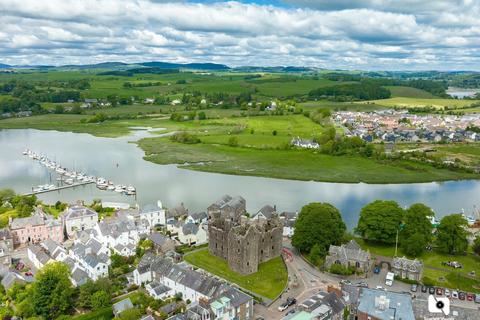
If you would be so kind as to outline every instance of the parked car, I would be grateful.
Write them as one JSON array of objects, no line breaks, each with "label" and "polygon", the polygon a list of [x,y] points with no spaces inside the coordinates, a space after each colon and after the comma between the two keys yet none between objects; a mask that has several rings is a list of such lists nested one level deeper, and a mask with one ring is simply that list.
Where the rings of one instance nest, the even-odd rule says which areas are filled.
[{"label": "parked car", "polygon": [[428,288],[429,294],[435,294],[435,288],[434,287],[430,287]]},{"label": "parked car", "polygon": [[446,297],[450,297],[451,294],[449,289],[446,288],[445,291],[445,295]]},{"label": "parked car", "polygon": [[480,303],[480,294],[476,294],[474,300],[475,303]]},{"label": "parked car", "polygon": [[29,276],[33,276],[33,273],[29,271],[28,271],[24,273],[26,274],[24,275]]},{"label": "parked car", "polygon": [[461,300],[465,300],[466,296],[467,295],[463,292],[459,292],[458,294],[458,298]]},{"label": "parked car", "polygon": [[293,309],[289,311],[284,315],[287,316],[291,314],[294,314],[296,311],[297,310]]},{"label": "parked car", "polygon": [[443,289],[439,287],[437,287],[436,290],[436,294],[439,295],[443,295]]},{"label": "parked car", "polygon": [[459,298],[458,297],[458,292],[454,290],[453,290],[451,294],[451,297],[455,299]]},{"label": "parked car", "polygon": [[473,294],[469,293],[467,293],[466,297],[468,301],[474,301],[475,298]]},{"label": "parked car", "polygon": [[286,303],[287,301],[288,306],[291,306],[297,303],[297,300],[295,298],[289,297],[288,296]]},{"label": "parked car", "polygon": [[282,303],[278,308],[278,311],[282,312],[286,310],[289,306],[287,302]]},{"label": "parked car", "polygon": [[368,288],[369,287],[367,283],[365,282],[360,282],[355,285],[358,287]]},{"label": "parked car", "polygon": [[377,285],[379,286],[376,286],[377,291],[378,290],[382,290],[386,291],[386,290],[383,286]]},{"label": "parked car", "polygon": [[412,284],[411,287],[411,289],[409,289],[413,292],[417,292],[418,288],[417,284]]},{"label": "parked car", "polygon": [[442,265],[447,266],[449,266],[455,268],[461,268],[463,267],[462,264],[456,261],[451,261],[445,262],[446,261],[442,262]]},{"label": "parked car", "polygon": [[424,285],[422,285],[421,290],[421,292],[426,293],[428,290],[428,288]]},{"label": "parked car", "polygon": [[379,266],[375,266],[374,271],[375,274],[379,274],[381,269],[380,268]]}]

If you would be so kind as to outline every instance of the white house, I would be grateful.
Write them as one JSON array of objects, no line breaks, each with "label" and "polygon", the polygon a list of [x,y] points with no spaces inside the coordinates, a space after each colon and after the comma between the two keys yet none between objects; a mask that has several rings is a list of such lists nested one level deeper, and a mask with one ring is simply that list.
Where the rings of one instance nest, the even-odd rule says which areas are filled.
[{"label": "white house", "polygon": [[79,203],[75,205],[69,206],[65,211],[62,216],[62,220],[64,227],[65,232],[68,237],[71,238],[75,235],[76,231],[82,231],[88,229],[94,228],[98,221],[98,213],[84,206]]},{"label": "white house", "polygon": [[187,244],[189,245],[194,244],[199,245],[207,242],[207,232],[202,224],[198,225],[194,223],[186,223],[178,230],[178,240],[183,244]]},{"label": "white house", "polygon": [[98,239],[102,245],[108,248],[111,248],[119,254],[123,256],[128,256],[134,254],[136,245],[139,243],[140,237],[138,230],[134,222],[129,219],[123,218],[115,218],[105,219],[95,225],[95,229],[98,235]]},{"label": "white house", "polygon": [[193,213],[189,214],[185,221],[188,223],[200,224],[206,222],[208,218],[208,214],[207,216],[206,212],[196,212],[198,213]]},{"label": "white house", "polygon": [[48,239],[44,241],[39,245],[50,255],[50,257],[57,261],[64,261],[68,256],[68,254],[65,248],[58,243],[51,239]]},{"label": "white house", "polygon": [[75,261],[75,265],[80,268],[93,280],[108,276],[108,267],[110,264],[109,249],[102,245],[99,241],[94,238],[90,238],[85,245],[84,243],[78,242],[70,249],[69,256]]},{"label": "white house", "polygon": [[174,295],[174,291],[170,288],[162,284],[157,281],[153,281],[153,282],[148,283],[145,287],[150,296],[157,300],[162,300]]},{"label": "white house", "polygon": [[40,245],[33,244],[35,245],[32,245],[28,246],[27,251],[27,256],[28,258],[37,269],[41,269],[42,268],[47,264],[54,261],[44,250]]},{"label": "white house", "polygon": [[145,219],[148,223],[151,229],[157,225],[166,225],[167,216],[166,215],[166,210],[163,208],[161,200],[156,202],[158,203],[154,204],[150,204],[143,207],[140,211],[140,213],[141,219]]}]

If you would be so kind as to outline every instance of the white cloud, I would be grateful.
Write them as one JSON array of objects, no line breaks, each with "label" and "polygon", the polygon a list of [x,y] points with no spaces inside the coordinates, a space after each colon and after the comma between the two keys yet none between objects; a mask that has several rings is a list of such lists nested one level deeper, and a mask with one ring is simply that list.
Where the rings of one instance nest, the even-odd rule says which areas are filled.
[{"label": "white cloud", "polygon": [[2,62],[55,64],[100,62],[106,59],[125,61],[160,60],[173,61],[212,61],[234,65],[305,65],[336,68],[390,69],[399,67],[409,69],[480,69],[480,43],[479,0],[436,1],[356,0],[352,1],[300,0],[285,1],[294,6],[290,8],[233,2],[199,3],[135,0],[51,0],[47,1],[27,0],[0,0],[0,50]]}]

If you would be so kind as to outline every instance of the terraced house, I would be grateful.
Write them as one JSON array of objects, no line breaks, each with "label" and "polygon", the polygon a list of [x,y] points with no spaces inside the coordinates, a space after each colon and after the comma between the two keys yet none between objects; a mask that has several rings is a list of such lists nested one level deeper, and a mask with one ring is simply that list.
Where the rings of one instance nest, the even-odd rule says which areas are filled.
[{"label": "terraced house", "polygon": [[52,216],[45,213],[41,207],[37,207],[31,217],[10,219],[9,226],[13,241],[14,246],[29,244],[39,243],[47,239],[51,239],[61,243],[64,239],[61,222]]},{"label": "terraced house", "polygon": [[98,213],[84,206],[82,202],[77,202],[77,204],[69,206],[65,211],[62,216],[62,220],[65,232],[68,238],[74,238],[76,231],[81,231],[92,228],[97,224],[98,220]]}]

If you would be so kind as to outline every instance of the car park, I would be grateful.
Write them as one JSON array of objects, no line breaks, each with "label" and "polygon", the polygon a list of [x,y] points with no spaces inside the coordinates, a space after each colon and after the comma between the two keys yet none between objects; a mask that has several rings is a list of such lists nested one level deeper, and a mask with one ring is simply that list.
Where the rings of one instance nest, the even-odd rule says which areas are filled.
[{"label": "car park", "polygon": [[458,294],[458,298],[461,300],[465,300],[466,296],[464,292],[459,292]]},{"label": "car park", "polygon": [[450,297],[451,293],[450,295],[450,290],[446,288],[445,291],[445,295],[446,297]]},{"label": "car park", "polygon": [[433,287],[429,287],[428,290],[429,294],[435,294],[435,288]]},{"label": "car park", "polygon": [[424,285],[422,285],[421,290],[421,292],[426,293],[428,290],[428,288]]},{"label": "car park", "polygon": [[411,287],[411,289],[409,289],[413,292],[417,292],[418,288],[417,284],[412,284]]},{"label": "car park", "polygon": [[451,296],[452,298],[457,299],[458,297],[458,293],[455,289],[453,292],[452,290]]},{"label": "car park", "polygon": [[439,287],[437,287],[436,290],[436,294],[439,295],[443,295],[443,289]]}]

